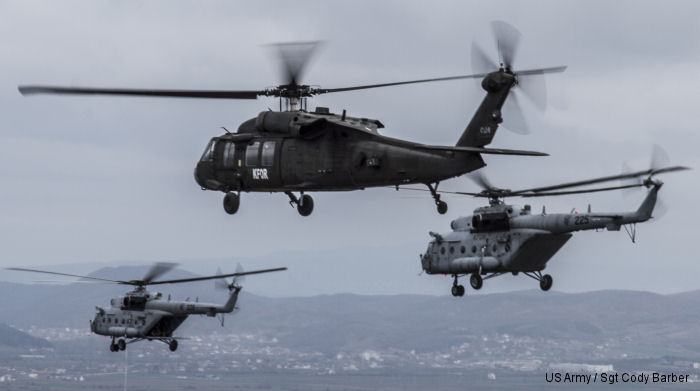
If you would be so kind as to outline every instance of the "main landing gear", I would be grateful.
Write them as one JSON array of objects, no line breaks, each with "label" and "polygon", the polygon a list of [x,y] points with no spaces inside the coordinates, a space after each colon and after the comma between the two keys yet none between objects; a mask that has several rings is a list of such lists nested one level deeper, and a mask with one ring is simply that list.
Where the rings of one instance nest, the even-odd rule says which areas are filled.
[{"label": "main landing gear", "polygon": [[[299,214],[303,216],[308,216],[312,213],[314,206],[313,198],[311,196],[302,193],[300,198],[298,198],[291,192],[284,192],[289,196],[291,205],[296,207]],[[240,192],[234,192],[232,191],[225,194],[223,201],[223,207],[226,213],[230,215],[236,214],[240,206]]]},{"label": "main landing gear", "polygon": [[302,216],[308,216],[312,213],[314,205],[313,198],[306,194],[301,193],[301,198],[297,198],[292,192],[289,191],[284,193],[290,198],[290,205],[294,206],[295,204],[299,214]]},{"label": "main landing gear", "polygon": [[[551,275],[547,274],[542,275],[541,271],[536,271],[534,272],[521,272],[525,275],[538,281],[542,291],[549,291],[553,285],[553,279]],[[484,280],[499,276],[506,273],[502,272],[495,272],[482,277],[482,273],[476,272],[471,273],[469,281],[472,288],[478,290],[482,288]],[[451,291],[452,295],[456,297],[460,297],[464,295],[465,291],[464,286],[458,284],[458,275],[454,274],[454,282]],[[519,273],[515,270],[512,275],[516,275]]]},{"label": "main landing gear", "polygon": [[454,297],[459,297],[464,296],[465,292],[465,289],[463,285],[459,285],[458,282],[458,275],[453,275],[454,279],[454,281],[453,285],[451,289],[451,292]]},{"label": "main landing gear", "polygon": [[127,343],[126,342],[123,338],[121,338],[116,342],[115,343],[115,338],[113,337],[109,348],[111,352],[124,351],[126,348]]},{"label": "main landing gear", "polygon": [[552,288],[553,283],[553,279],[550,274],[546,274],[542,275],[540,271],[534,272],[522,272],[529,277],[539,281],[541,290],[543,291],[547,291]]},{"label": "main landing gear", "polygon": [[431,194],[435,201],[436,207],[437,205],[437,210],[439,214],[444,214],[448,211],[448,206],[446,202],[442,201],[441,201],[439,192],[438,194],[437,192],[437,188],[440,182],[436,182],[434,186],[430,184],[426,184]]},{"label": "main landing gear", "polygon": [[168,343],[169,349],[169,350],[173,352],[177,350],[178,346],[178,344],[177,340],[173,339]]}]

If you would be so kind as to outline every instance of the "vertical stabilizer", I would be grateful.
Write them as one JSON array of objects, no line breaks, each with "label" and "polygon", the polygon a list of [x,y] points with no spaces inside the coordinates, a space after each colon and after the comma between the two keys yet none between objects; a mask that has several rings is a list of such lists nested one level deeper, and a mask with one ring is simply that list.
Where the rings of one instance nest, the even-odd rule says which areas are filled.
[{"label": "vertical stabilizer", "polygon": [[640,219],[646,220],[652,217],[652,213],[656,204],[657,200],[657,194],[663,183],[659,182],[655,182],[653,186],[642,203],[638,209],[636,213]]},{"label": "vertical stabilizer", "polygon": [[236,301],[237,303],[238,295],[239,293],[242,288],[239,286],[234,286],[232,291],[227,301],[223,306],[221,310],[221,312],[228,313],[232,312],[235,307]]}]

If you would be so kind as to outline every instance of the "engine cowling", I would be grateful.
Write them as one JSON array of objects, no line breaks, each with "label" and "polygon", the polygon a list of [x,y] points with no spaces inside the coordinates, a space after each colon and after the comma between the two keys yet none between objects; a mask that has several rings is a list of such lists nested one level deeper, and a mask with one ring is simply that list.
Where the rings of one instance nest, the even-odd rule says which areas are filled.
[{"label": "engine cowling", "polygon": [[313,138],[321,135],[326,126],[327,122],[326,118],[320,118],[297,112],[282,112],[267,111],[259,113],[255,123],[256,128],[262,132],[266,132],[284,134],[305,138]]}]

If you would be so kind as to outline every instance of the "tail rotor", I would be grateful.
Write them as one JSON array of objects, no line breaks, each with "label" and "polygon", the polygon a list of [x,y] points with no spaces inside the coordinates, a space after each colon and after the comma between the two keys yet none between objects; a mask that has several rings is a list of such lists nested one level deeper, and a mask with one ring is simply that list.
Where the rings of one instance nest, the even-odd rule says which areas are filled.
[{"label": "tail rotor", "polygon": [[478,44],[472,43],[471,60],[472,70],[477,73],[486,73],[500,71],[512,75],[514,79],[514,84],[509,97],[502,109],[505,128],[517,134],[528,134],[530,130],[518,95],[520,90],[541,112],[545,111],[547,104],[547,95],[544,74],[562,72],[566,69],[566,66],[521,70],[515,70],[515,63],[522,35],[514,26],[502,21],[491,22],[492,32],[496,45],[499,63],[495,63]]},{"label": "tail rotor", "polygon": [[[232,278],[230,283],[227,278],[222,277],[214,280],[215,288],[217,290],[225,290],[232,291],[236,289],[241,287],[241,283],[245,280],[245,274],[240,276],[236,276]],[[239,262],[236,268],[235,273],[245,273],[245,271]],[[216,275],[222,275],[221,269],[217,267]]]}]

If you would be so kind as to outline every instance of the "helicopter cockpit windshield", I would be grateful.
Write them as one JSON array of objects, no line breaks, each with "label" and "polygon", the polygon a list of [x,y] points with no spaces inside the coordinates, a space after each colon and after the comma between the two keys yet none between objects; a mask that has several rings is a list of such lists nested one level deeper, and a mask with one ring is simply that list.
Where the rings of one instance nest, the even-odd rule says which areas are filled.
[{"label": "helicopter cockpit windshield", "polygon": [[200,160],[201,161],[211,161],[213,160],[215,144],[216,144],[216,139],[212,139],[208,144]]}]

